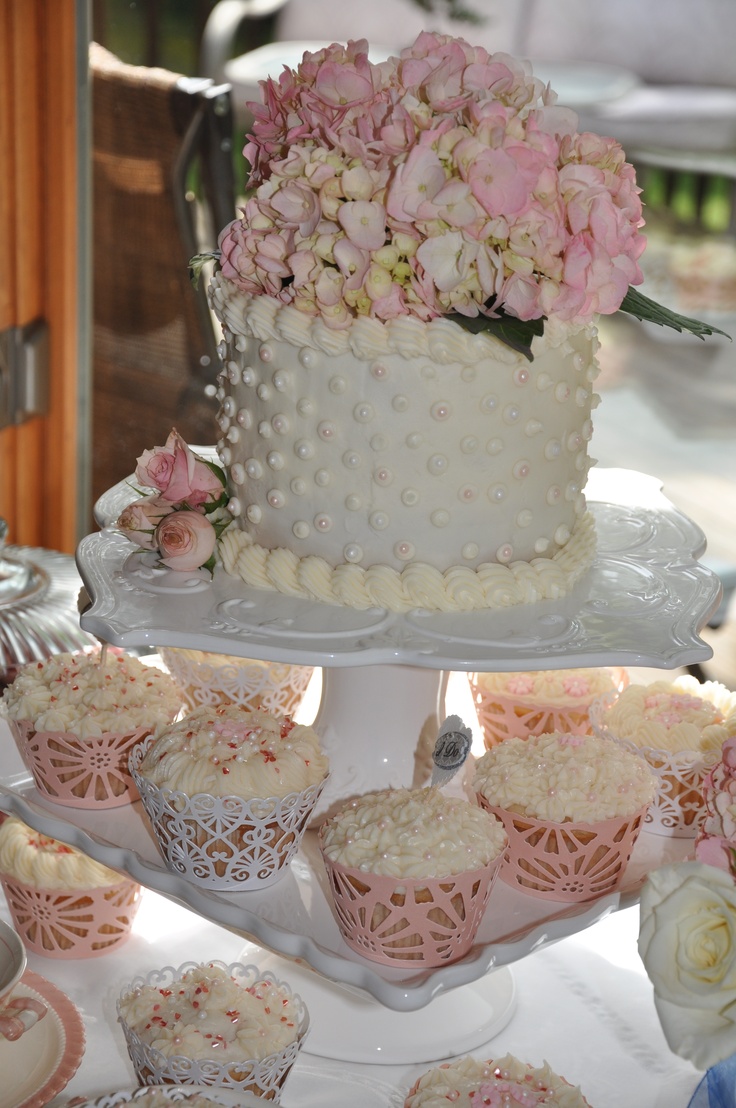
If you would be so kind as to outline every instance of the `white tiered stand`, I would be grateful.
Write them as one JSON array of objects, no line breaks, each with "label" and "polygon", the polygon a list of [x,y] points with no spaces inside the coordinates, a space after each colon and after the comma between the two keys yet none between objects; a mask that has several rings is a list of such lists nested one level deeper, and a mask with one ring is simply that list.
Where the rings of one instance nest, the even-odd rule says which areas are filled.
[{"label": "white tiered stand", "polygon": [[[323,667],[323,695],[315,724],[331,761],[331,778],[319,812],[324,813],[341,799],[376,788],[410,784],[416,780],[418,754],[435,737],[443,714],[446,680],[450,671],[504,671],[612,665],[675,668],[708,658],[711,652],[698,635],[720,600],[718,577],[697,561],[706,547],[702,531],[667,502],[656,479],[623,470],[592,471],[587,493],[596,522],[599,549],[593,567],[568,599],[497,611],[462,613],[358,611],[243,588],[222,572],[173,573],[156,567],[152,556],[139,553],[110,525],[133,496],[127,481],[110,490],[96,506],[101,531],[82,540],[76,559],[91,601],[81,618],[83,629],[114,645],[138,650],[174,646]],[[513,1012],[514,990],[509,965],[541,946],[577,932],[634,899],[649,869],[684,856],[688,842],[642,833],[619,891],[583,905],[565,905],[533,898],[497,881],[473,949],[460,961],[435,970],[405,971],[368,962],[344,945],[334,919],[313,832],[308,832],[298,856],[280,882],[263,892],[221,893],[203,891],[165,869],[139,804],[102,813],[59,807],[40,797],[24,769],[0,781],[0,808],[14,812],[40,831],[72,843],[91,856],[214,921],[239,931],[269,952],[263,957],[305,997],[313,1019],[306,1049],[316,1055],[362,1062],[429,1062],[482,1045],[504,1026]]]}]

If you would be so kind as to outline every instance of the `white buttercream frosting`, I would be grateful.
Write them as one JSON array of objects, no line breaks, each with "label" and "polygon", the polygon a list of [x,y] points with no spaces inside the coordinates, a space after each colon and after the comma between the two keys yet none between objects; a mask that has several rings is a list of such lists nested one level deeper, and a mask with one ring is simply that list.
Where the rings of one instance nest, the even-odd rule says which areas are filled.
[{"label": "white buttercream frosting", "polygon": [[324,824],[321,833],[322,849],[329,859],[342,865],[381,875],[412,878],[439,878],[487,866],[505,850],[507,838],[500,821],[476,805],[462,799],[444,796],[437,788],[424,789],[391,789],[365,795],[351,802]]},{"label": "white buttercream frosting", "polygon": [[474,786],[490,805],[512,812],[554,822],[593,822],[632,815],[652,802],[659,784],[643,758],[595,735],[575,735],[552,733],[505,740],[488,750],[477,762]]},{"label": "white buttercream frosting", "polygon": [[218,452],[228,475],[234,524],[221,539],[220,551],[226,571],[249,585],[331,603],[405,611],[414,607],[451,611],[529,603],[566,595],[593,559],[595,536],[584,498],[597,374],[595,329],[547,323],[544,337],[534,339],[532,362],[487,334],[473,335],[449,319],[356,319],[346,330],[332,331],[319,320],[266,296],[250,297],[217,273],[210,287],[213,306],[224,326],[223,369],[219,377]]},{"label": "white buttercream frosting", "polygon": [[8,817],[0,826],[0,872],[24,884],[47,890],[88,889],[116,885],[125,879],[117,873],[98,863],[74,848],[33,830],[15,817]]},{"label": "white buttercream frosting", "polygon": [[299,1018],[289,994],[271,982],[263,981],[245,988],[217,964],[208,963],[192,967],[166,987],[148,984],[137,987],[120,997],[119,1016],[143,1042],[167,1057],[176,1056],[198,1059],[212,1058],[222,1065],[260,1059],[283,1050],[298,1037]]},{"label": "white buttercream frosting", "polygon": [[153,667],[145,665],[133,656],[107,650],[103,653],[83,654],[62,653],[24,666],[3,694],[3,708],[12,719],[31,721],[37,731],[70,732],[83,739],[108,733],[129,734],[144,726],[154,732],[169,723],[182,708],[182,696],[171,676]]},{"label": "white buttercream frosting", "polygon": [[496,695],[523,705],[536,705],[567,707],[577,707],[590,704],[592,700],[613,690],[615,682],[611,671],[605,668],[578,669],[506,673],[500,672],[478,673],[476,677],[478,687],[490,696]]},{"label": "white buttercream frosting", "polygon": [[469,1108],[487,1104],[515,1108],[532,1108],[536,1105],[547,1105],[551,1108],[588,1108],[588,1104],[579,1087],[573,1086],[553,1071],[545,1061],[539,1068],[526,1063],[509,1054],[498,1059],[481,1061],[469,1056],[430,1069],[419,1079],[405,1100],[405,1108],[447,1108],[448,1104]]},{"label": "white buttercream frosting", "polygon": [[200,706],[164,731],[147,752],[139,767],[141,775],[159,788],[180,791],[190,796],[202,793],[218,796],[237,796],[247,799],[258,797],[281,797],[301,791],[322,781],[328,773],[328,761],[321,749],[318,736],[311,727],[294,723],[286,717],[278,718],[259,710],[250,711],[235,705]]},{"label": "white buttercream frosting", "polygon": [[658,681],[645,685],[630,685],[604,714],[602,722],[613,737],[626,740],[638,747],[673,753],[719,751],[726,739],[736,735],[736,694],[717,682],[699,682],[692,676],[686,675],[671,681]]}]

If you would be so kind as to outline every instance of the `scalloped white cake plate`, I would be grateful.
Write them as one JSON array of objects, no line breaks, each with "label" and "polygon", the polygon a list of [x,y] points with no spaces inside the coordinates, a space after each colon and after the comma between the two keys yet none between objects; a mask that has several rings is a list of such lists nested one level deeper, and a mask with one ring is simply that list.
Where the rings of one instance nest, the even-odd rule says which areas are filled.
[{"label": "scalloped white cake plate", "polygon": [[[283,596],[275,592],[247,588],[218,568],[213,578],[204,570],[186,574],[155,566],[155,555],[139,553],[113,525],[123,508],[134,499],[129,482],[121,482],[99,499],[95,513],[103,530],[84,538],[77,549],[77,563],[92,603],[81,616],[82,628],[119,647],[152,649],[171,646],[331,668],[391,664],[450,670],[509,670],[606,665],[674,668],[705,659],[712,653],[697,634],[717,606],[721,590],[717,575],[696,561],[706,548],[703,532],[663,496],[659,480],[629,470],[592,470],[586,492],[596,523],[598,553],[591,569],[569,598],[500,610],[460,613],[413,611],[401,615],[376,608],[363,611]],[[212,454],[210,448],[196,448],[200,454]]]}]

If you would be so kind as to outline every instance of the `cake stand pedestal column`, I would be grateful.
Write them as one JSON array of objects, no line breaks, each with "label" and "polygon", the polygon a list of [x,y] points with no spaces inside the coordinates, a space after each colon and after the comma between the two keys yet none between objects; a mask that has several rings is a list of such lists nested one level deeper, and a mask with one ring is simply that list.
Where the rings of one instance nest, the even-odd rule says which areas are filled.
[{"label": "cake stand pedestal column", "polygon": [[443,715],[448,675],[446,671],[422,668],[409,665],[370,665],[324,669],[321,701],[314,724],[330,762],[331,774],[313,817],[317,823],[336,806],[347,798],[382,789],[426,785],[431,775],[432,754]]}]

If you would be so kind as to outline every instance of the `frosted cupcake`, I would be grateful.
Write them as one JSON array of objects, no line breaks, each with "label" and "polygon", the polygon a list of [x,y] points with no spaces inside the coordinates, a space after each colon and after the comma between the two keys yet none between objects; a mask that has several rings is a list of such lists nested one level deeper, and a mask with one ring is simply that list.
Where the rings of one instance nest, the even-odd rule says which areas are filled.
[{"label": "frosted cupcake", "polygon": [[657,775],[659,786],[656,798],[647,815],[647,828],[658,834],[668,834],[677,837],[695,837],[705,815],[702,790],[705,774],[720,759],[723,742],[736,735],[736,694],[717,682],[700,683],[692,676],[681,676],[672,681],[659,681],[646,685],[632,684],[613,705],[603,699],[592,708],[592,719],[598,733],[643,756]]},{"label": "frosted cupcake", "polygon": [[141,1085],[208,1085],[255,1094],[265,1099],[278,1100],[283,1083],[295,1061],[308,1027],[308,1013],[302,1000],[286,984],[252,966],[211,961],[203,964],[188,963],[178,968],[167,967],[135,980],[121,992],[116,1008],[133,1065]]},{"label": "frosted cupcake", "polygon": [[140,886],[96,862],[73,848],[33,830],[15,817],[9,817],[0,826],[0,878],[14,925],[28,950],[47,957],[64,958],[94,957],[116,949],[128,938],[140,901]]},{"label": "frosted cupcake", "polygon": [[182,696],[171,676],[123,653],[106,650],[88,654],[60,654],[26,665],[3,694],[2,707],[9,720],[22,757],[39,791],[60,805],[82,808],[108,808],[129,803],[138,798],[128,771],[128,756],[135,744],[169,724],[182,708]]},{"label": "frosted cupcake", "polygon": [[500,673],[473,673],[469,675],[469,683],[487,748],[510,737],[526,738],[530,734],[561,732],[586,735],[592,731],[589,713],[591,704],[600,696],[613,694],[621,690],[628,682],[626,671],[621,669],[592,668],[530,672]]},{"label": "frosted cupcake", "polygon": [[383,790],[353,800],[321,826],[319,839],[333,897],[338,925],[347,944],[368,959],[390,965],[419,968],[447,964],[464,956],[471,947],[485,910],[507,841],[501,822],[479,807],[462,799],[444,796],[437,788]]},{"label": "frosted cupcake", "polygon": [[264,887],[277,881],[298,849],[304,831],[325,782],[329,766],[315,731],[286,717],[277,718],[259,710],[251,712],[237,706],[201,707],[135,749],[129,766],[168,867],[201,886],[225,890]]},{"label": "frosted cupcake", "polygon": [[404,1108],[447,1108],[448,1102],[459,1108],[476,1108],[483,1105],[518,1106],[548,1105],[552,1108],[590,1108],[579,1087],[575,1087],[552,1071],[546,1062],[539,1068],[520,1061],[510,1054],[496,1060],[480,1061],[468,1056],[430,1069],[415,1084],[405,1099]]},{"label": "frosted cupcake", "polygon": [[263,661],[179,648],[162,648],[161,654],[162,659],[179,686],[190,709],[203,705],[211,706],[233,704],[253,710],[262,709],[272,714],[293,716],[300,706],[313,672],[313,667]]},{"label": "frosted cupcake", "polygon": [[533,895],[566,901],[580,901],[598,897],[618,887],[648,809],[656,793],[658,781],[643,758],[599,737],[553,733],[507,740],[486,752],[477,762],[474,783],[480,802],[502,821],[510,840],[500,879]]}]

